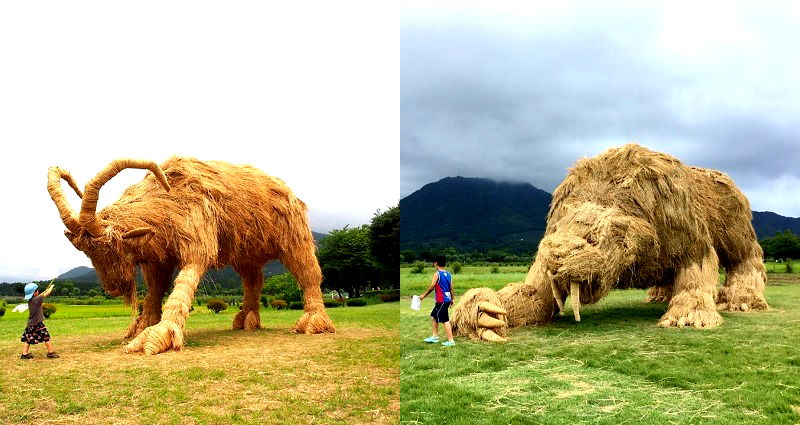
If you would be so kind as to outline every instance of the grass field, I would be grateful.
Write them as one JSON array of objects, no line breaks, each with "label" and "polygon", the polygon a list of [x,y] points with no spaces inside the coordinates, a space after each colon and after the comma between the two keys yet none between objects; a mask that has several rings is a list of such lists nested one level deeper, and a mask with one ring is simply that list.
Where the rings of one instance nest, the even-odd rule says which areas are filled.
[{"label": "grass field", "polygon": [[22,344],[18,342],[28,315],[8,312],[0,321],[0,358],[5,359],[0,375],[0,423],[168,424],[355,423],[397,423],[399,419],[399,389],[398,306],[397,302],[357,308],[349,306],[327,310],[337,327],[337,333],[330,335],[295,335],[287,332],[302,311],[261,310],[263,329],[250,332],[230,330],[234,309],[216,315],[203,308],[196,308],[187,322],[187,345],[179,352],[172,351],[150,357],[122,353],[123,334],[130,320],[130,309],[121,305],[89,306],[58,306],[58,311],[46,322],[61,359],[46,359],[44,345],[32,347],[34,360],[19,360]]},{"label": "grass field", "polygon": [[[458,337],[456,347],[447,348],[420,341],[431,333],[428,313],[433,303],[427,298],[419,312],[408,309],[408,297],[401,300],[401,424],[504,424],[508,423],[567,424],[800,424],[800,275],[770,274],[766,295],[772,310],[754,313],[722,313],[726,323],[714,330],[664,329],[655,326],[667,304],[646,304],[644,290],[615,291],[597,304],[582,308],[582,322],[576,323],[569,314],[550,325],[512,330],[508,344],[481,343]],[[469,286],[503,287],[504,282],[521,281],[525,270],[503,270],[497,274],[464,268],[453,280],[459,295]],[[404,296],[421,292],[427,285],[430,273],[411,275],[407,269],[401,273],[401,286]]]}]

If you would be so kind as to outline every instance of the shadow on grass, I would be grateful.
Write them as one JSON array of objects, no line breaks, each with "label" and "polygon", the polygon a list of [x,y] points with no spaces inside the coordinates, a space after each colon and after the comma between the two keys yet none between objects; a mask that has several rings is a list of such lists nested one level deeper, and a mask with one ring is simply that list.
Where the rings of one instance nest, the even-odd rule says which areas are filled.
[{"label": "shadow on grass", "polygon": [[641,302],[623,306],[587,306],[581,313],[581,322],[576,322],[571,310],[567,310],[563,316],[556,316],[552,324],[539,327],[543,329],[548,327],[561,330],[575,327],[585,330],[592,330],[596,328],[604,328],[615,327],[624,328],[656,325],[660,317],[665,313],[667,304],[662,302],[658,303]]}]

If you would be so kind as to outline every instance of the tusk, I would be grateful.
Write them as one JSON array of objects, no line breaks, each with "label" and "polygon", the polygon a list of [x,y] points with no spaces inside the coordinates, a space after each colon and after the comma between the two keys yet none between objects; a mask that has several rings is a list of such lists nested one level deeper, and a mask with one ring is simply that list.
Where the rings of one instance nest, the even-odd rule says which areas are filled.
[{"label": "tusk", "polygon": [[491,329],[480,329],[479,334],[480,338],[486,341],[491,342],[505,342],[508,340],[500,336]]},{"label": "tusk", "polygon": [[580,315],[580,287],[578,282],[571,282],[571,303],[575,319],[578,323],[581,320]]},{"label": "tusk", "polygon": [[563,300],[563,295],[560,289],[557,285],[554,279],[552,279],[552,275],[548,270],[548,274],[551,278],[550,283],[552,292],[555,299],[559,308],[559,315],[564,315],[565,306]]},{"label": "tusk", "polygon": [[506,315],[508,311],[494,304],[487,301],[485,301],[478,304],[478,310],[489,313]]},{"label": "tusk", "polygon": [[497,319],[486,314],[481,314],[478,320],[478,326],[485,328],[497,328],[502,327],[506,324],[504,321]]}]

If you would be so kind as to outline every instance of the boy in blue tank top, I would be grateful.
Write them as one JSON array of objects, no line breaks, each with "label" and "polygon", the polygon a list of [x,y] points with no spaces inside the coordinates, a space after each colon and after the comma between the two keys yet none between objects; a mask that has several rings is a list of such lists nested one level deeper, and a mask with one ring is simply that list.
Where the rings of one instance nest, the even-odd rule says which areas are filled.
[{"label": "boy in blue tank top", "polygon": [[446,260],[444,256],[440,255],[435,257],[434,264],[436,271],[433,276],[431,284],[427,290],[419,297],[422,301],[430,292],[435,291],[435,305],[430,315],[432,320],[432,336],[423,340],[428,343],[435,343],[439,342],[439,323],[443,323],[448,341],[442,343],[443,346],[451,346],[455,345],[452,332],[452,327],[449,321],[449,309],[454,303],[454,293],[452,285],[452,275],[443,268],[446,266]]}]

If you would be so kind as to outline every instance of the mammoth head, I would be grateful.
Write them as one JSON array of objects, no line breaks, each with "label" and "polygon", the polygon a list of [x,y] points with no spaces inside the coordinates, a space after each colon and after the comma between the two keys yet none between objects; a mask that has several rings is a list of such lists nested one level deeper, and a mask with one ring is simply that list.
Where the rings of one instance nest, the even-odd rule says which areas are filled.
[{"label": "mammoth head", "polygon": [[589,287],[596,297],[604,295],[619,278],[621,273],[632,265],[643,253],[659,251],[657,234],[653,226],[639,218],[624,214],[618,209],[611,207],[605,207],[592,202],[585,202],[568,209],[555,223],[549,223],[547,235],[541,241],[537,257],[542,263],[547,273],[559,287],[566,289],[571,283],[578,282]]},{"label": "mammoth head", "polygon": [[[76,248],[84,252],[91,260],[106,291],[113,296],[123,295],[128,302],[135,298],[135,265],[145,247],[155,233],[154,228],[142,227],[131,229],[122,229],[117,225],[103,222],[96,214],[96,208],[99,197],[99,189],[124,168],[133,168],[150,169],[167,192],[170,188],[162,169],[152,161],[122,160],[114,161],[88,182],[83,194],[78,188],[69,172],[58,167],[50,167],[48,175],[48,191],[55,204],[66,227],[65,235]],[[82,199],[80,214],[76,218],[67,202],[61,187],[61,179],[65,180]]]}]

